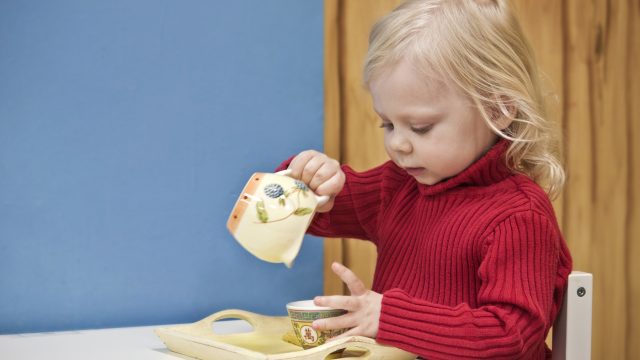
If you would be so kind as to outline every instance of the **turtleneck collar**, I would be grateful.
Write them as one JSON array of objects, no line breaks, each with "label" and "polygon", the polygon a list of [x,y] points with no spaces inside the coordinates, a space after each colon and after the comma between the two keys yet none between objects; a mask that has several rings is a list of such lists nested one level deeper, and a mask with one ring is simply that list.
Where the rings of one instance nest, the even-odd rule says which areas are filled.
[{"label": "turtleneck collar", "polygon": [[431,196],[436,195],[451,189],[464,186],[485,186],[499,182],[511,174],[511,170],[507,167],[505,156],[507,150],[510,143],[508,140],[500,139],[497,143],[492,146],[484,155],[461,172],[454,176],[432,185],[417,184],[422,195]]}]

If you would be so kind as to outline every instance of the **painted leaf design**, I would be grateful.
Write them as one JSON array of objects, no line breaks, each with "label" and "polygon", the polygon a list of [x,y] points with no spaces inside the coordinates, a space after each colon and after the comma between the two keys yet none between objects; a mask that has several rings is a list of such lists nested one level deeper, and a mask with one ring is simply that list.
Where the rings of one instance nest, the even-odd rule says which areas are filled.
[{"label": "painted leaf design", "polygon": [[261,200],[256,203],[256,208],[259,220],[263,223],[269,222],[268,221],[268,215],[263,200]]},{"label": "painted leaf design", "polygon": [[280,205],[284,207],[285,205],[285,199],[283,198],[279,198],[278,201]]},{"label": "painted leaf design", "polygon": [[294,215],[299,216],[304,216],[312,213],[313,211],[312,209],[308,208],[298,208],[294,211]]}]

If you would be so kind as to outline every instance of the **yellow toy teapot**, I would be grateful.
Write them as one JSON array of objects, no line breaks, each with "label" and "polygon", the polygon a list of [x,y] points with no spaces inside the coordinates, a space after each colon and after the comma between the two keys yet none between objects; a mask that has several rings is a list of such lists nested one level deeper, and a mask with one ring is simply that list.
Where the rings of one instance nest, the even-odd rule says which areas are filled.
[{"label": "yellow toy teapot", "polygon": [[227,222],[227,227],[236,240],[248,251],[261,260],[276,263],[283,263],[290,268],[300,249],[304,235],[315,213],[316,208],[329,200],[329,196],[317,196],[304,183],[289,176],[291,171],[287,169],[276,173],[254,173],[245,186],[232,211]]}]

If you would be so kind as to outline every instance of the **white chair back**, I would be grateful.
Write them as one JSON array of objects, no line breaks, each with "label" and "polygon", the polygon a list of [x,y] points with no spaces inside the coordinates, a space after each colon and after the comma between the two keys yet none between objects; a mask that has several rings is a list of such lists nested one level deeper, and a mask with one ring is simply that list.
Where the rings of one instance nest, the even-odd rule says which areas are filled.
[{"label": "white chair back", "polygon": [[591,358],[592,303],[593,285],[593,278],[592,274],[578,271],[574,271],[569,275],[567,288],[562,307],[553,326],[552,355],[552,360],[586,360]]}]

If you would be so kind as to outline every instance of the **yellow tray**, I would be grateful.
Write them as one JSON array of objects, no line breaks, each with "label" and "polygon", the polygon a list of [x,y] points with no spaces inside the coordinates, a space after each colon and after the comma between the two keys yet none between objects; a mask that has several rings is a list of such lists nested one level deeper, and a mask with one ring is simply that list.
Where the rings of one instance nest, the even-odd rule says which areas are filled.
[{"label": "yellow tray", "polygon": [[[192,324],[163,327],[154,330],[170,351],[195,358],[205,360],[264,359],[282,360],[286,359],[307,360],[350,359],[367,360],[397,359],[402,360],[415,359],[415,355],[396,348],[378,344],[371,338],[357,336],[344,338],[330,342],[314,348],[303,350],[300,346],[292,344],[295,340],[289,317],[272,317],[241,310],[232,309],[218,312]],[[253,332],[224,335],[213,333],[212,324],[221,319],[241,319],[247,321],[253,328]]]}]

